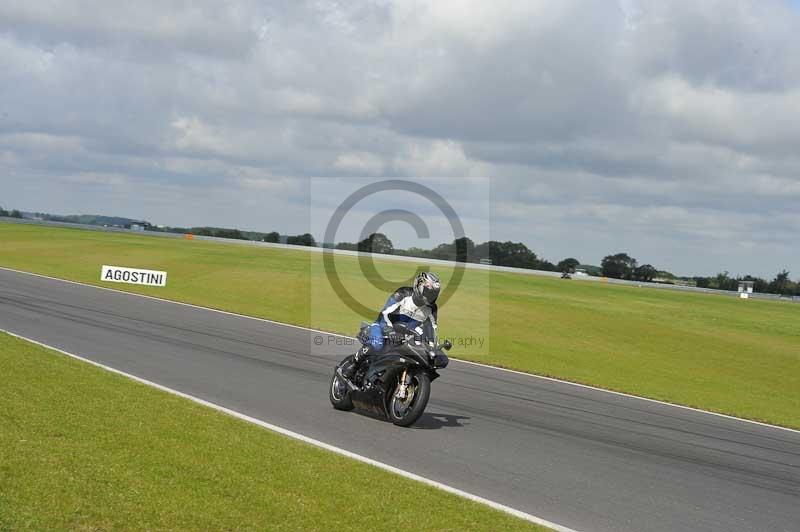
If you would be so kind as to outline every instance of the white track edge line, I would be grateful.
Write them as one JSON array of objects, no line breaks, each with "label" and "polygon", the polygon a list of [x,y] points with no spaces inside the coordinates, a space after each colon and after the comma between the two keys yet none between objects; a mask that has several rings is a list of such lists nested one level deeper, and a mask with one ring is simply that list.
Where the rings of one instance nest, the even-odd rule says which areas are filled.
[{"label": "white track edge line", "polygon": [[0,328],[0,331],[14,337],[57,352],[72,358],[102,369],[125,377],[154,388],[191,401],[280,434],[381,469],[430,486],[492,508],[533,523],[550,528],[558,532],[579,532],[574,530],[502,504],[470,493],[451,486],[358,454],[247,415],[175,389],[151,381],[69,352],[39,341]]},{"label": "white track edge line", "polygon": [[[635,395],[576,382],[554,378],[472,361],[455,358],[451,358],[451,360],[461,363],[483,367],[488,369],[511,373],[527,377],[549,381],[640,400],[662,405],[756,425],[800,434],[800,430],[748,419],[721,413],[655,399]],[[344,338],[355,339],[347,335],[290,324],[253,316],[246,315],[178,301],[80,282],[0,266],[0,270],[5,270],[88,287],[180,305],[212,312],[274,324],[307,331]]]}]

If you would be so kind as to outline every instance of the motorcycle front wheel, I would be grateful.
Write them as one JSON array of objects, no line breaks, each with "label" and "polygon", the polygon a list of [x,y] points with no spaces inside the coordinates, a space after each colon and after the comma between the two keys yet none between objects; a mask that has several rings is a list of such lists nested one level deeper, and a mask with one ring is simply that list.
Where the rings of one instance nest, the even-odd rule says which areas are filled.
[{"label": "motorcycle front wheel", "polygon": [[425,372],[419,372],[412,375],[411,382],[408,386],[405,398],[400,398],[398,393],[401,385],[399,380],[389,399],[387,411],[390,421],[397,426],[408,427],[417,421],[426,408],[430,393],[430,378]]}]

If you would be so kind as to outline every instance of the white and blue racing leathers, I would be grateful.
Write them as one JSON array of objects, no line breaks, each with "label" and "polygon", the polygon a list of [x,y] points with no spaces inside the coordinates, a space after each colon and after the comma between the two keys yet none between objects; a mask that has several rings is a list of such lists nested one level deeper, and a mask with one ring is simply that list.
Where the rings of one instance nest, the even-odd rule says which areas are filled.
[{"label": "white and blue racing leathers", "polygon": [[373,352],[381,352],[385,346],[384,327],[392,327],[394,323],[403,323],[408,329],[413,329],[429,321],[434,331],[437,327],[437,311],[435,303],[432,307],[427,305],[419,306],[414,303],[411,289],[404,287],[396,291],[387,301],[379,315],[378,320],[370,326],[367,344],[372,347]]}]

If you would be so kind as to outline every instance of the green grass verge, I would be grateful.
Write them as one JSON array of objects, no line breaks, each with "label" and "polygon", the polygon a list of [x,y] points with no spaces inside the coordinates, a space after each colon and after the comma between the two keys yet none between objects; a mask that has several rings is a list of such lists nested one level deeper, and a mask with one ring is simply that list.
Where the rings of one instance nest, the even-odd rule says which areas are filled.
[{"label": "green grass verge", "polygon": [[403,523],[423,530],[546,530],[524,521],[467,500],[289,438],[5,334],[0,334],[0,365],[3,381],[0,403],[0,530],[114,530],[391,530]]},{"label": "green grass verge", "polygon": [[[699,294],[610,285],[524,275],[468,270],[459,291],[441,313],[441,330],[445,335],[468,336],[477,332],[488,337],[490,350],[453,349],[453,356],[792,427],[800,427],[800,305]],[[353,334],[360,318],[335,296],[323,272],[320,254],[198,241],[0,223],[0,265],[4,266],[306,326]],[[102,263],[169,271],[168,287],[157,288],[100,282],[99,276]],[[354,257],[336,259],[344,285],[368,305],[378,309],[387,295],[369,284]],[[417,264],[378,260],[378,271],[389,280],[407,278],[415,269]],[[481,313],[490,302],[491,314]]]}]

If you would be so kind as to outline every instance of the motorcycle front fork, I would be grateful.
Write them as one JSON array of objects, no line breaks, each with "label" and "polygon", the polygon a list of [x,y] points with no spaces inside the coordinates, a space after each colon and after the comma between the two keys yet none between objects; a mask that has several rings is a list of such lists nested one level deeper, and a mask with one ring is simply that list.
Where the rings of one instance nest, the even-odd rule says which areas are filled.
[{"label": "motorcycle front fork", "polygon": [[410,379],[408,377],[408,370],[404,368],[402,375],[400,379],[400,384],[398,388],[397,395],[398,399],[404,400],[407,396],[407,388],[410,383]]}]

